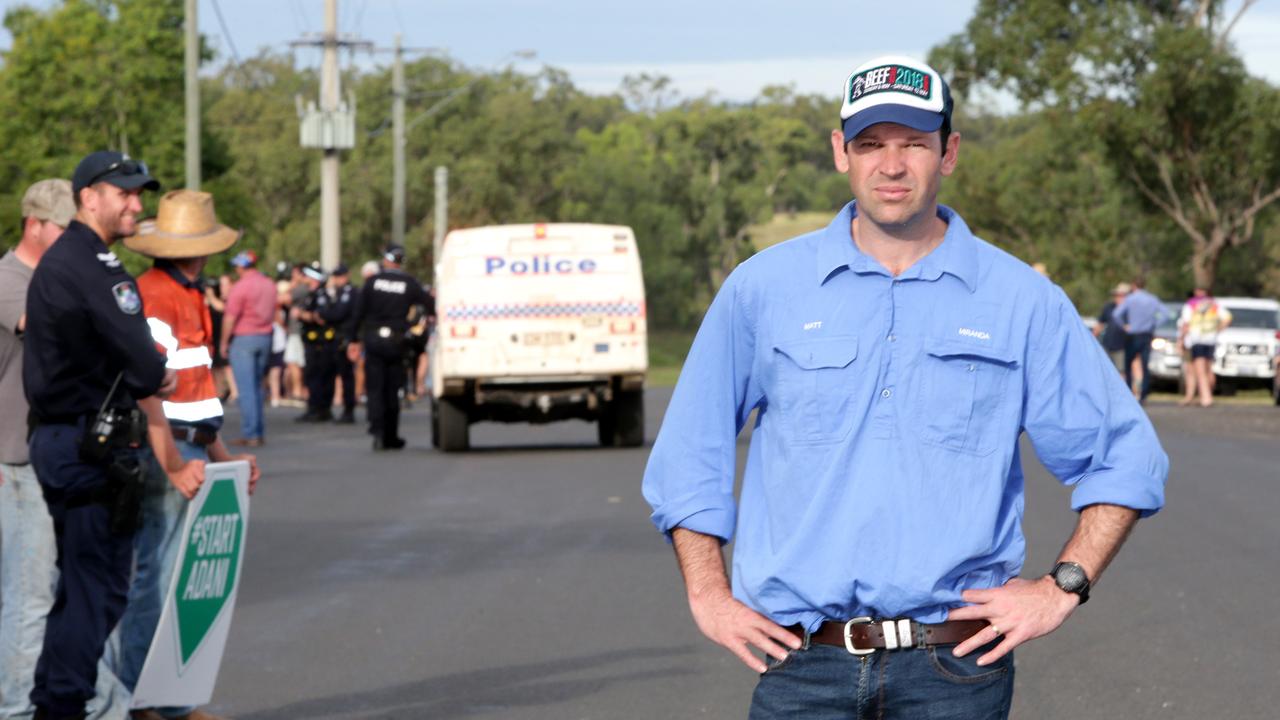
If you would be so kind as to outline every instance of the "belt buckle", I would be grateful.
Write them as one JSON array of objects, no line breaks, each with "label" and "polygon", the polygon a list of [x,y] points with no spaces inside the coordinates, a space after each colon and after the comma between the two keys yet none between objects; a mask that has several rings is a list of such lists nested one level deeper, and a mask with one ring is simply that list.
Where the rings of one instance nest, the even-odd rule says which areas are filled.
[{"label": "belt buckle", "polygon": [[869,625],[873,622],[873,618],[868,616],[863,616],[851,619],[845,623],[843,634],[846,650],[851,654],[857,656],[869,655],[875,653],[875,648],[859,649],[854,646],[851,634],[853,625],[858,624],[864,624]]}]

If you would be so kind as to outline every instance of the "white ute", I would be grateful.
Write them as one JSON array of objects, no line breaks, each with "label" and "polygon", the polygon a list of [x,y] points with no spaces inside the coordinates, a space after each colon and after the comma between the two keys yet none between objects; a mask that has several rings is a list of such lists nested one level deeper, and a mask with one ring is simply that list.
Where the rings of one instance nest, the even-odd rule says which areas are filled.
[{"label": "white ute", "polygon": [[648,364],[645,293],[634,232],[626,226],[552,223],[481,227],[451,231],[446,238],[436,270],[437,331],[431,360],[433,444],[447,452],[469,449],[469,425],[479,421],[540,423],[575,418],[598,422],[598,440],[605,446],[640,446],[644,440],[643,391]]}]

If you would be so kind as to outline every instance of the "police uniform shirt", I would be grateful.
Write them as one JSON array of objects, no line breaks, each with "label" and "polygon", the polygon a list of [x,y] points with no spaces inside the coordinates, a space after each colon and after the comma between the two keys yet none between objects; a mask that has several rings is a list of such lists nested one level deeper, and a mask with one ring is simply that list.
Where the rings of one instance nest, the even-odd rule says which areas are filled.
[{"label": "police uniform shirt", "polygon": [[118,373],[124,372],[113,406],[131,407],[134,399],[154,395],[164,381],[165,361],[155,348],[143,312],[143,305],[133,278],[122,268],[120,262],[91,228],[74,220],[47,252],[34,272],[28,292],[23,372],[26,397],[35,415],[44,422],[74,422],[77,418],[98,412]]},{"label": "police uniform shirt", "polygon": [[[336,338],[336,330],[325,323],[313,320],[304,322],[302,335],[305,342],[309,344],[316,344],[330,341]],[[322,286],[312,291],[307,297],[304,306],[304,310],[317,314],[321,319],[325,319],[333,303],[326,289]]]},{"label": "police uniform shirt", "polygon": [[330,301],[318,311],[328,327],[342,329],[350,320],[354,310],[355,298],[355,288],[348,283],[335,291],[332,296],[325,294]]},{"label": "police uniform shirt", "polygon": [[388,330],[388,337],[399,339],[403,337],[408,325],[407,317],[411,306],[430,304],[430,299],[419,282],[405,271],[393,268],[385,270],[369,278],[363,285],[354,315],[348,329],[348,335],[352,342],[360,342],[362,331],[379,337],[381,327]]}]

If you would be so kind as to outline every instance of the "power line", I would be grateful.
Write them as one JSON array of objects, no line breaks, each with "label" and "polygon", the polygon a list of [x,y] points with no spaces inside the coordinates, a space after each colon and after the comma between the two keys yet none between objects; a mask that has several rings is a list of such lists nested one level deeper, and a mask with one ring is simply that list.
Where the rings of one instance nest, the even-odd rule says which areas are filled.
[{"label": "power line", "polygon": [[236,46],[223,16],[218,0],[211,0],[217,19],[223,35],[227,42],[236,65],[239,69],[243,64],[237,50]]}]

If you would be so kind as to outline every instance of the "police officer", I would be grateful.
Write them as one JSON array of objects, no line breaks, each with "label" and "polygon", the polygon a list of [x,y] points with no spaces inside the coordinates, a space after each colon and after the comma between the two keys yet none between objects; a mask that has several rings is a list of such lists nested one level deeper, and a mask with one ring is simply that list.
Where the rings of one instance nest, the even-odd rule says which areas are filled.
[{"label": "police officer", "polygon": [[339,328],[330,325],[325,318],[333,302],[324,287],[326,276],[316,261],[303,268],[304,281],[310,289],[299,314],[302,325],[302,336],[305,354],[304,380],[308,388],[307,411],[295,420],[299,422],[322,422],[333,420],[331,409],[334,393]]},{"label": "police officer", "polygon": [[121,491],[134,490],[147,456],[144,420],[136,401],[150,396],[167,397],[176,388],[176,376],[156,349],[144,317],[137,286],[108,246],[135,232],[142,190],[160,187],[143,163],[121,153],[101,151],[85,156],[73,173],[72,186],[76,215],[36,268],[28,292],[23,368],[24,389],[31,409],[30,456],[54,523],[60,573],[31,692],[37,718],[84,718],[86,702],[93,697],[99,659],[106,640],[124,610],[132,560],[134,508],[120,507]]},{"label": "police officer", "polygon": [[362,287],[348,331],[348,358],[354,363],[363,347],[365,356],[367,405],[370,431],[374,450],[391,450],[403,448],[405,444],[398,431],[400,406],[398,392],[405,384],[404,347],[410,309],[430,302],[421,283],[402,269],[405,253],[403,246],[390,245],[382,257],[382,271],[369,278]]},{"label": "police officer", "polygon": [[354,414],[356,403],[354,369],[354,362],[349,360],[345,351],[347,340],[344,332],[355,310],[356,291],[349,281],[349,271],[346,265],[340,263],[331,273],[329,294],[332,301],[322,315],[327,325],[338,331],[339,342],[333,346],[336,375],[341,379],[343,412],[335,421],[344,424],[353,424],[355,420]]}]

